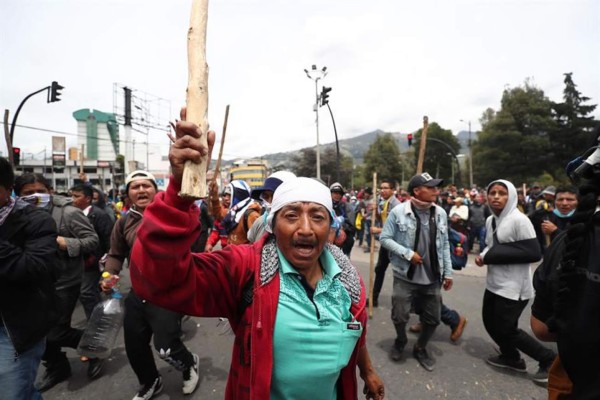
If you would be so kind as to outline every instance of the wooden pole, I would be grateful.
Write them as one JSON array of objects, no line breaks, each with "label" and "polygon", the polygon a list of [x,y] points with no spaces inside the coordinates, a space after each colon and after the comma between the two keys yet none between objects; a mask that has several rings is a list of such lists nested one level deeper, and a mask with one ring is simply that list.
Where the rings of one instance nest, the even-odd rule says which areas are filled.
[{"label": "wooden pole", "polygon": [[[374,284],[375,250],[375,235],[371,233],[370,254],[369,284],[369,318],[373,318],[373,288]],[[373,205],[372,212],[371,227],[373,227],[376,221],[377,205],[377,174],[375,171],[373,174],[373,196],[370,200],[372,201]]]},{"label": "wooden pole", "polygon": [[428,117],[424,115],[423,120],[423,129],[422,131],[420,145],[418,162],[417,167],[417,174],[421,174],[423,171],[423,166],[425,154],[427,136],[428,122]]},{"label": "wooden pole", "polygon": [[[206,39],[208,8],[208,0],[193,0],[190,21],[190,27],[188,31],[188,81],[186,105],[187,107],[186,120],[197,124],[200,128],[202,133],[201,140],[204,146],[207,147],[206,138],[208,130],[208,66],[206,60]],[[198,199],[207,196],[206,173],[208,161],[208,156],[203,156],[199,165],[188,160],[185,165],[182,181],[180,196]]]},{"label": "wooden pole", "polygon": [[230,105],[227,105],[226,108],[223,127],[221,140],[219,152],[218,157],[216,163],[215,170],[213,178],[216,181],[218,175],[220,170],[220,166],[222,158],[223,151],[225,140],[229,113]]},{"label": "wooden pole", "polygon": [[84,153],[85,145],[83,144],[81,144],[80,156],[79,158],[80,164],[79,169],[79,173],[82,174],[84,173],[84,164],[83,166],[84,160]]}]

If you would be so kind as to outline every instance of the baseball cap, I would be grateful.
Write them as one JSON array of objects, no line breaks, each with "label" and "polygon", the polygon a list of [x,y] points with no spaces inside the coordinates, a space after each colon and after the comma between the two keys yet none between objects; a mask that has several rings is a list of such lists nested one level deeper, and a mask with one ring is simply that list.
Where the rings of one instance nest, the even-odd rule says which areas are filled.
[{"label": "baseball cap", "polygon": [[287,171],[279,171],[272,174],[266,179],[261,187],[255,188],[251,191],[251,197],[254,199],[260,199],[261,194],[265,191],[269,190],[273,192],[285,181],[289,179],[296,178],[296,175],[291,172]]},{"label": "baseball cap", "polygon": [[544,194],[548,194],[554,196],[555,196],[556,192],[556,188],[553,186],[548,186],[541,192],[542,196]]},{"label": "baseball cap", "polygon": [[128,191],[130,183],[134,181],[143,180],[150,180],[156,189],[157,187],[156,180],[153,174],[147,171],[140,170],[136,170],[127,175],[125,182],[126,190],[127,191]]},{"label": "baseball cap", "polygon": [[410,181],[408,185],[408,189],[409,193],[413,194],[414,189],[420,186],[435,187],[439,186],[443,183],[443,179],[434,179],[429,173],[425,172],[418,175],[413,176]]}]

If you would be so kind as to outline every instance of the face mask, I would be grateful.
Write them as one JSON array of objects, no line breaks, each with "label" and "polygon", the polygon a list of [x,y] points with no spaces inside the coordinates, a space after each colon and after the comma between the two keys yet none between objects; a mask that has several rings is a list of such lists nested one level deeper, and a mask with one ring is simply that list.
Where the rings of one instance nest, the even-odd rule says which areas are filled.
[{"label": "face mask", "polygon": [[47,206],[50,202],[51,198],[51,195],[46,193],[36,193],[31,195],[22,197],[20,199],[24,201],[39,208],[43,208]]},{"label": "face mask", "polygon": [[553,212],[554,214],[560,218],[568,218],[572,216],[575,212],[575,209],[570,211],[570,212],[566,214],[562,214],[559,210],[555,208]]}]

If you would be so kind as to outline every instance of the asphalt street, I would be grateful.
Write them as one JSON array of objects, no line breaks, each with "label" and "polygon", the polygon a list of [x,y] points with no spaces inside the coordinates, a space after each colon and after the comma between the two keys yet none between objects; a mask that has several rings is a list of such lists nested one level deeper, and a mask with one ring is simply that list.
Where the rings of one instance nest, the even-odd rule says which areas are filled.
[{"label": "asphalt street", "polygon": [[[413,357],[410,350],[417,336],[409,333],[409,342],[405,350],[405,360],[399,363],[392,362],[387,356],[396,335],[390,319],[392,279],[391,267],[387,272],[379,307],[374,309],[373,316],[369,321],[367,343],[374,365],[386,384],[386,399],[496,399],[500,400],[533,399],[540,400],[546,398],[546,390],[531,382],[531,375],[537,371],[537,363],[524,355],[528,369],[527,375],[498,369],[488,365],[485,361],[486,357],[495,354],[494,344],[486,333],[481,320],[481,308],[485,282],[485,268],[476,267],[471,255],[467,268],[456,273],[453,290],[444,293],[444,303],[467,317],[468,323],[461,340],[456,344],[449,342],[450,330],[447,326],[439,326],[428,347],[437,362],[434,372],[426,372]],[[184,340],[187,346],[200,357],[200,384],[192,395],[184,396],[181,391],[182,380],[181,373],[155,356],[159,371],[164,380],[164,390],[156,399],[223,399],[228,374],[233,337],[227,323],[218,319],[190,317],[183,322]],[[73,374],[69,380],[59,384],[43,395],[48,400],[103,399],[132,399],[139,385],[126,357],[121,333],[111,357],[106,361],[103,375],[92,382],[86,376],[86,363],[80,361],[74,350],[67,350]],[[368,285],[370,255],[356,245],[351,258]],[[86,324],[82,309],[78,305],[72,323],[81,328]],[[520,320],[520,327],[530,332],[529,323],[530,309],[529,305]],[[129,284],[128,269],[124,269],[121,283],[126,293]],[[411,322],[416,320],[416,316],[411,316]],[[42,366],[38,375],[44,371]]]}]

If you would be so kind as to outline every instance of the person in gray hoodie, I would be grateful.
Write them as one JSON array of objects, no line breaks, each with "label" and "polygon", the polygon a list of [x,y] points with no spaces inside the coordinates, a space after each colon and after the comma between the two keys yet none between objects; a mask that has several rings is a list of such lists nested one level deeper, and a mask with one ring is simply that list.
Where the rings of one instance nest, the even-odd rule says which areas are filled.
[{"label": "person in gray hoodie", "polygon": [[492,212],[486,221],[486,248],[476,259],[476,264],[479,266],[488,265],[486,286],[482,311],[483,322],[487,332],[499,347],[500,354],[490,357],[485,361],[494,366],[525,373],[527,370],[525,362],[521,357],[520,351],[528,355],[539,363],[539,369],[532,379],[539,383],[547,382],[548,369],[556,356],[555,352],[543,346],[534,338],[524,331],[518,328],[518,321],[529,300],[534,297],[530,263],[541,260],[541,250],[536,238],[535,231],[529,219],[517,209],[517,191],[512,183],[501,179],[489,184],[487,188],[488,204]]},{"label": "person in gray hoodie", "polygon": [[[43,175],[34,173],[25,173],[15,179],[14,191],[22,200],[45,210],[51,214],[56,224],[58,236],[56,240],[58,248],[57,258],[58,266],[58,276],[55,286],[58,304],[59,319],[56,325],[52,328],[47,337],[46,349],[42,358],[45,362],[46,370],[37,388],[40,392],[44,392],[58,383],[67,379],[71,374],[71,368],[65,352],[60,351],[62,347],[76,348],[84,331],[71,327],[71,319],[80,291],[84,262],[83,255],[93,253],[99,245],[99,239],[91,223],[81,210],[72,205],[72,199],[59,196],[52,195],[50,183]],[[97,377],[102,366],[101,361],[97,359],[88,365],[88,377],[93,378]]]}]

